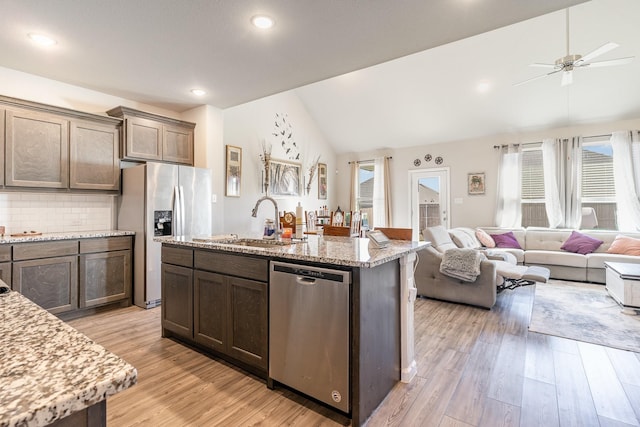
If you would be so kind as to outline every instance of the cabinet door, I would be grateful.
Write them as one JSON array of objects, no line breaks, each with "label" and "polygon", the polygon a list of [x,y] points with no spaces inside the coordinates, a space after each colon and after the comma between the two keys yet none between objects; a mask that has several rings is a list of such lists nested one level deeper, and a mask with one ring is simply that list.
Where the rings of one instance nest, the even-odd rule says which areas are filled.
[{"label": "cabinet door", "polygon": [[78,189],[111,190],[119,190],[120,169],[119,160],[119,127],[87,122],[72,122],[70,129],[70,187]]},{"label": "cabinet door", "polygon": [[228,277],[229,291],[229,302],[228,329],[227,333],[229,338],[228,349],[228,354],[236,359],[265,370],[267,369],[267,284],[265,283],[240,278]]},{"label": "cabinet door", "polygon": [[193,270],[189,268],[176,266],[162,263],[162,302],[161,306],[162,314],[162,326],[163,328],[176,334],[191,339],[193,338]]},{"label": "cabinet door", "polygon": [[195,341],[221,352],[226,352],[227,334],[227,286],[225,276],[218,274],[201,271],[195,271],[194,280],[194,335]]},{"label": "cabinet door", "polygon": [[79,268],[80,272],[79,302],[80,308],[89,307],[130,298],[132,285],[131,276],[131,250],[86,254],[81,255]]},{"label": "cabinet door", "polygon": [[194,156],[193,158],[194,144],[193,140],[194,134],[193,129],[181,127],[165,125],[163,135],[163,160],[178,163],[190,165],[194,165]]},{"label": "cabinet door", "polygon": [[5,110],[0,108],[0,186],[4,185],[5,153]]},{"label": "cabinet door", "polygon": [[146,160],[162,160],[162,124],[152,120],[134,117],[126,118],[126,132],[125,155],[126,158]]},{"label": "cabinet door", "polygon": [[69,182],[68,163],[69,125],[67,120],[57,116],[23,110],[6,110],[6,128],[5,139],[6,149],[5,172],[7,186],[28,187],[67,188]]},{"label": "cabinet door", "polygon": [[11,263],[9,262],[3,262],[5,263],[0,263],[0,279],[5,282],[8,286],[12,287],[12,270]]},{"label": "cabinet door", "polygon": [[77,256],[60,257],[13,262],[13,289],[19,292],[37,304],[55,314],[73,310],[78,307],[78,289]]}]

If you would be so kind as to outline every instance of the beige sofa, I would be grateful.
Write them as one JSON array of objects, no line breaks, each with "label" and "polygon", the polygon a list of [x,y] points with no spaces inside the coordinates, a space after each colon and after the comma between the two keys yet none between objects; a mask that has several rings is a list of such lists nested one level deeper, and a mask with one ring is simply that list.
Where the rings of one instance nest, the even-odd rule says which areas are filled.
[{"label": "beige sofa", "polygon": [[[515,255],[518,264],[542,266],[549,269],[551,278],[564,280],[589,282],[605,284],[605,261],[623,262],[640,264],[640,256],[609,254],[607,251],[618,234],[622,234],[629,237],[640,238],[640,233],[633,233],[608,230],[580,230],[581,233],[605,242],[593,252],[585,255],[565,251],[560,248],[574,230],[566,229],[554,229],[533,227],[513,229],[507,229],[492,227],[479,227],[490,234],[500,234],[512,231],[522,249],[499,249]],[[475,235],[475,229],[462,227],[448,230],[456,244],[461,244],[459,236]],[[470,246],[467,240],[465,247],[482,247],[478,239]]]}]

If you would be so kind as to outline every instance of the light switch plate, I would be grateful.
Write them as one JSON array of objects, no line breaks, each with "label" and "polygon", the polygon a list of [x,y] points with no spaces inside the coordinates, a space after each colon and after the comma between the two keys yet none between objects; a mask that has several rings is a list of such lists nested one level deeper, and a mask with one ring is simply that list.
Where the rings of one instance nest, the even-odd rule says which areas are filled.
[{"label": "light switch plate", "polygon": [[454,198],[454,203],[457,204],[463,204],[463,198]]},{"label": "light switch plate", "polygon": [[217,196],[216,194],[212,194],[211,197],[211,201],[212,203],[216,203],[217,201]]}]

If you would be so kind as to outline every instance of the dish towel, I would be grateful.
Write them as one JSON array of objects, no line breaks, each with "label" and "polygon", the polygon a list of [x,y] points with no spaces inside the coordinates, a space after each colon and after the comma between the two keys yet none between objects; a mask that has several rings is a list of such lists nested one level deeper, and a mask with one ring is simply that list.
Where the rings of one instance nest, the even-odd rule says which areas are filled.
[{"label": "dish towel", "polygon": [[482,253],[474,249],[455,248],[445,251],[440,267],[440,272],[445,275],[469,282],[474,282],[480,273],[480,264],[482,260],[486,259],[486,256]]}]

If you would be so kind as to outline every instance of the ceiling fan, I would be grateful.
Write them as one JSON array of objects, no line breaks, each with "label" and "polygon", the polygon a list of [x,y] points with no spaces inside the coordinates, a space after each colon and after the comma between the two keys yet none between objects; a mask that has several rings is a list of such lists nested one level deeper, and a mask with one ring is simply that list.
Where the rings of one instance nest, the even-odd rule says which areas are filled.
[{"label": "ceiling fan", "polygon": [[553,64],[541,63],[529,64],[533,67],[549,68],[553,70],[542,75],[531,78],[513,85],[518,86],[527,83],[558,73],[562,72],[561,86],[570,85],[573,81],[573,70],[581,68],[601,67],[627,64],[633,61],[634,56],[602,61],[590,62],[594,59],[618,47],[618,44],[611,42],[605,44],[583,56],[578,54],[570,54],[569,41],[569,9],[566,9],[566,56],[558,59]]}]

